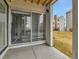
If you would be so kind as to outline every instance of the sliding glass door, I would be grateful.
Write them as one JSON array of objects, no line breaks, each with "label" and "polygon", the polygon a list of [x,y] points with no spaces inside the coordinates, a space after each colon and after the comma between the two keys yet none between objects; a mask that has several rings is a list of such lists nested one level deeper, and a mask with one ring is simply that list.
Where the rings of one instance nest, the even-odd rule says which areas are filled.
[{"label": "sliding glass door", "polygon": [[6,4],[3,3],[5,2],[0,1],[0,53],[2,53],[2,52],[7,45],[7,9]]},{"label": "sliding glass door", "polygon": [[44,25],[45,27],[44,22],[44,15],[43,14],[33,13],[32,14],[32,41],[37,41],[44,40],[44,28],[45,30]]},{"label": "sliding glass door", "polygon": [[28,14],[24,14],[12,13],[12,41],[11,39],[12,44],[23,43],[30,42],[31,38],[31,18],[30,13]]},{"label": "sliding glass door", "polygon": [[12,24],[11,37],[11,43],[13,44],[22,43],[31,42],[43,40],[46,38],[44,38],[45,28],[45,23],[44,19],[45,21],[44,16],[43,14],[35,13],[27,13],[16,11],[18,12],[15,11],[13,12],[12,13]]},{"label": "sliding glass door", "polygon": [[38,25],[39,23],[38,28],[38,39],[40,40],[44,40],[45,38],[44,34],[45,32],[45,22],[44,15],[42,13],[39,17],[39,21]]},{"label": "sliding glass door", "polygon": [[39,18],[39,14],[33,13],[32,13],[32,41],[37,41],[38,39],[38,28]]}]

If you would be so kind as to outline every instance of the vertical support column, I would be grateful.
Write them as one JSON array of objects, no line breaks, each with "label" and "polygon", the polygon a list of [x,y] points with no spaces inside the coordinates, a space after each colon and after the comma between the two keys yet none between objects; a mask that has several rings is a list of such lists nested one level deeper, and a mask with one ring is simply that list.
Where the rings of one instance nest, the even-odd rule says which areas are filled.
[{"label": "vertical support column", "polygon": [[32,11],[31,13],[31,43],[32,41]]},{"label": "vertical support column", "polygon": [[73,19],[72,17],[73,21],[73,52],[72,50],[73,54],[72,59],[78,59],[78,0],[73,0]]},{"label": "vertical support column", "polygon": [[11,25],[12,21],[11,10],[9,7],[9,15],[8,26],[8,37],[9,41],[8,39],[9,43],[8,45],[11,45],[11,27],[12,23]]},{"label": "vertical support column", "polygon": [[[8,40],[7,33],[8,31],[7,30],[7,26],[8,22],[7,24],[8,19],[7,15],[8,17],[8,13],[7,10],[8,12],[7,7],[5,4],[6,7],[5,10],[6,14],[5,12],[5,18],[4,16],[5,20],[5,29],[4,29],[1,31],[5,30],[5,40],[3,40],[3,44],[8,45],[8,41],[7,43]],[[3,4],[4,4],[4,3],[3,2]],[[4,37],[4,36],[3,35],[3,37]],[[0,43],[1,43],[1,42],[0,41]]]},{"label": "vertical support column", "polygon": [[47,5],[48,12],[46,14],[46,41],[49,46],[53,46],[54,45],[53,41],[54,43],[53,38],[53,34],[52,21],[52,13],[51,15],[52,8],[52,4],[48,6]]},{"label": "vertical support column", "polygon": [[53,21],[52,10],[52,5],[50,5],[50,46],[53,46],[54,44],[53,33],[53,26],[51,25],[53,25],[52,21],[53,23],[52,19]]},{"label": "vertical support column", "polygon": [[50,46],[51,46],[51,42],[50,29],[50,8],[51,7],[47,6],[46,17],[46,43]]}]

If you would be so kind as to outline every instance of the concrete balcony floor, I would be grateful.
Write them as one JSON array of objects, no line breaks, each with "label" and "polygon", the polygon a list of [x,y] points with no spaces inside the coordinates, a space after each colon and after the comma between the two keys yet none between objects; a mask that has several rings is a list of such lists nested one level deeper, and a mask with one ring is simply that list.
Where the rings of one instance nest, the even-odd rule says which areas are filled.
[{"label": "concrete balcony floor", "polygon": [[3,59],[71,59],[69,57],[65,55],[55,48],[54,47],[50,47],[44,44],[40,45],[30,46],[28,47],[16,48],[8,50],[8,51],[4,57]]}]

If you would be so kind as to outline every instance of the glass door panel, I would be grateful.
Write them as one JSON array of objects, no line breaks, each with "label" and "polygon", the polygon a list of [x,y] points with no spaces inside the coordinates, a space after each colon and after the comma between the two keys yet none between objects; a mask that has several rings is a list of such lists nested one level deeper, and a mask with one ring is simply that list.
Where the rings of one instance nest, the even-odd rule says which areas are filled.
[{"label": "glass door panel", "polygon": [[44,21],[43,14],[39,16],[39,20],[38,31],[38,38],[39,40],[43,40],[44,38]]},{"label": "glass door panel", "polygon": [[0,52],[3,53],[1,52],[4,48],[5,50],[5,48],[7,45],[7,9],[6,9],[4,4],[3,6],[3,1],[1,4],[0,2]]},{"label": "glass door panel", "polygon": [[31,38],[31,16],[29,15],[22,14],[12,13],[12,42],[11,40],[12,44],[21,43],[23,43],[30,42]]},{"label": "glass door panel", "polygon": [[44,31],[45,28],[44,27],[45,23],[44,25],[45,21],[44,23],[44,18],[43,14],[33,13],[32,14],[32,41],[35,41],[44,40],[44,36],[45,38],[44,33],[45,29]]},{"label": "glass door panel", "polygon": [[38,41],[38,28],[39,18],[39,14],[33,13],[32,14],[32,41]]},{"label": "glass door panel", "polygon": [[12,36],[11,38],[12,38],[11,42],[12,44],[23,43],[34,41],[44,40],[45,38],[45,34],[44,36],[45,32],[45,23],[44,19],[45,21],[44,16],[43,14],[33,13],[32,14],[32,21],[31,18],[30,13],[29,15],[16,13],[12,13],[12,34],[11,32]]}]

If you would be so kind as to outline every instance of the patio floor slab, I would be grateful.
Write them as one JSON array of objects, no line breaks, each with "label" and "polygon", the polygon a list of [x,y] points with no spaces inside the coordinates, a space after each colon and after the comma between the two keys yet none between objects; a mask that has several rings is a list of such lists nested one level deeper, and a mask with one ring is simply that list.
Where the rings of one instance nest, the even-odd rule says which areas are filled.
[{"label": "patio floor slab", "polygon": [[55,48],[54,47],[50,47],[44,44],[40,45],[38,45],[26,47],[20,48],[16,48],[8,50],[8,52],[6,54],[3,59],[70,59],[70,58],[59,51]]}]

